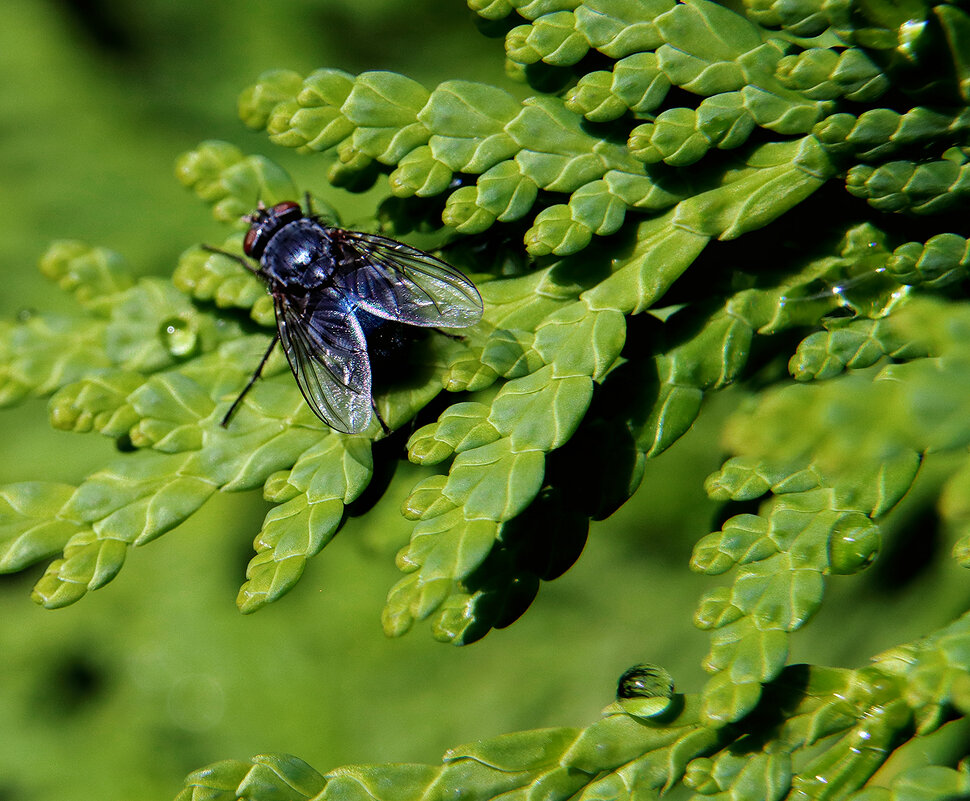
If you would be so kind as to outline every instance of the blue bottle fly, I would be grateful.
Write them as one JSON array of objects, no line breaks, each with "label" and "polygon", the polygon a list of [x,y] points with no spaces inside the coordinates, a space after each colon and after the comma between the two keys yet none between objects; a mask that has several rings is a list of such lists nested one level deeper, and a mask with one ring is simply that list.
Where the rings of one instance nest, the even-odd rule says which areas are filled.
[{"label": "blue bottle fly", "polygon": [[247,218],[250,224],[243,246],[244,253],[259,264],[258,269],[238,259],[265,281],[275,304],[277,334],[246,387],[223,418],[224,427],[261,372],[278,339],[281,343],[297,383],[311,410],[334,430],[355,434],[367,428],[375,411],[372,393],[372,373],[366,333],[386,321],[425,328],[462,328],[474,325],[482,318],[483,304],[475,285],[459,271],[432,255],[386,237],[329,227],[292,200],[266,208],[262,205]]}]

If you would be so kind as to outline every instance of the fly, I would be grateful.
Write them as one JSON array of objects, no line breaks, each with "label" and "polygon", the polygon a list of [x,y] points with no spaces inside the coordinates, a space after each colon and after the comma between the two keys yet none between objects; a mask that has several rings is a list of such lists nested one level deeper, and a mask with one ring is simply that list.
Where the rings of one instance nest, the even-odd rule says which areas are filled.
[{"label": "fly", "polygon": [[[251,224],[243,242],[244,254],[259,263],[258,269],[236,255],[226,253],[264,280],[274,301],[277,332],[258,367],[221,422],[224,428],[259,376],[277,342],[281,342],[294,377],[309,406],[322,421],[335,430],[353,435],[366,429],[376,411],[372,394],[372,373],[365,333],[388,321],[426,328],[466,328],[480,321],[484,306],[475,285],[454,267],[431,255],[387,237],[329,227],[294,201],[286,201],[267,208],[261,204],[246,220]],[[388,426],[376,415],[386,432]]]}]

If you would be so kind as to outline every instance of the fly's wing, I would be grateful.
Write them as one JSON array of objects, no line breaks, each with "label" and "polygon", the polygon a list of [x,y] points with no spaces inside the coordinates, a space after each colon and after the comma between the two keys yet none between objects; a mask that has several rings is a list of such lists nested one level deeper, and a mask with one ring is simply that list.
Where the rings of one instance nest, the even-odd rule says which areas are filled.
[{"label": "fly's wing", "polygon": [[461,328],[474,325],[481,319],[483,308],[482,300],[474,284],[455,268],[429,254],[394,240],[371,234],[332,229],[330,233],[342,257],[339,275],[335,278],[365,310],[378,317],[412,325],[428,327]]},{"label": "fly's wing", "polygon": [[296,381],[309,406],[327,425],[343,433],[358,433],[367,427],[372,415],[371,374],[365,339],[359,323],[349,306],[336,291],[331,289],[295,300],[280,294],[274,295],[279,336]]}]

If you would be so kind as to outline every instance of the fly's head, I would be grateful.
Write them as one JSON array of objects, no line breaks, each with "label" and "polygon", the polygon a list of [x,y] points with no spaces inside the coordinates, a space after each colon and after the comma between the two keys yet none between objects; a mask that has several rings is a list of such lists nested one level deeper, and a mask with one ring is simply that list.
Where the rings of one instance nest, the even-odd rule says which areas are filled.
[{"label": "fly's head", "polygon": [[285,201],[267,209],[261,202],[254,213],[243,218],[251,224],[243,242],[243,249],[246,255],[258,261],[271,238],[284,226],[303,217],[303,212],[299,203],[292,201]]}]

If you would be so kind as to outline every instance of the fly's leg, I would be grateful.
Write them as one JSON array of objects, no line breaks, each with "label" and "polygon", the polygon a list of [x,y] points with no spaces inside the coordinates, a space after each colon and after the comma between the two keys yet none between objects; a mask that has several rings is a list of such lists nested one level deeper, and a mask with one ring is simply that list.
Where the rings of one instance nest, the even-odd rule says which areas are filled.
[{"label": "fly's leg", "polygon": [[259,377],[273,350],[279,338],[278,332],[273,338],[269,346],[257,368],[242,391],[232,404],[221,422],[222,427],[227,427],[230,420],[236,410],[246,395]]},{"label": "fly's leg", "polygon": [[246,260],[241,256],[210,246],[204,244],[199,247],[208,252],[218,254],[233,260],[241,265],[249,272],[259,275],[261,274],[259,269],[255,268]]},{"label": "fly's leg", "polygon": [[433,327],[432,330],[454,341],[463,342],[467,341],[467,337],[460,335],[451,333],[443,329],[437,327]]},{"label": "fly's leg", "polygon": [[326,217],[315,209],[310,192],[306,191],[304,194],[304,202],[306,210],[306,217],[322,225],[327,228],[339,228],[339,221],[336,216],[336,212],[331,208],[332,213]]},{"label": "fly's leg", "polygon": [[376,404],[372,397],[371,404],[373,412],[382,429],[385,436],[392,434],[391,430],[381,416],[377,408]]}]

